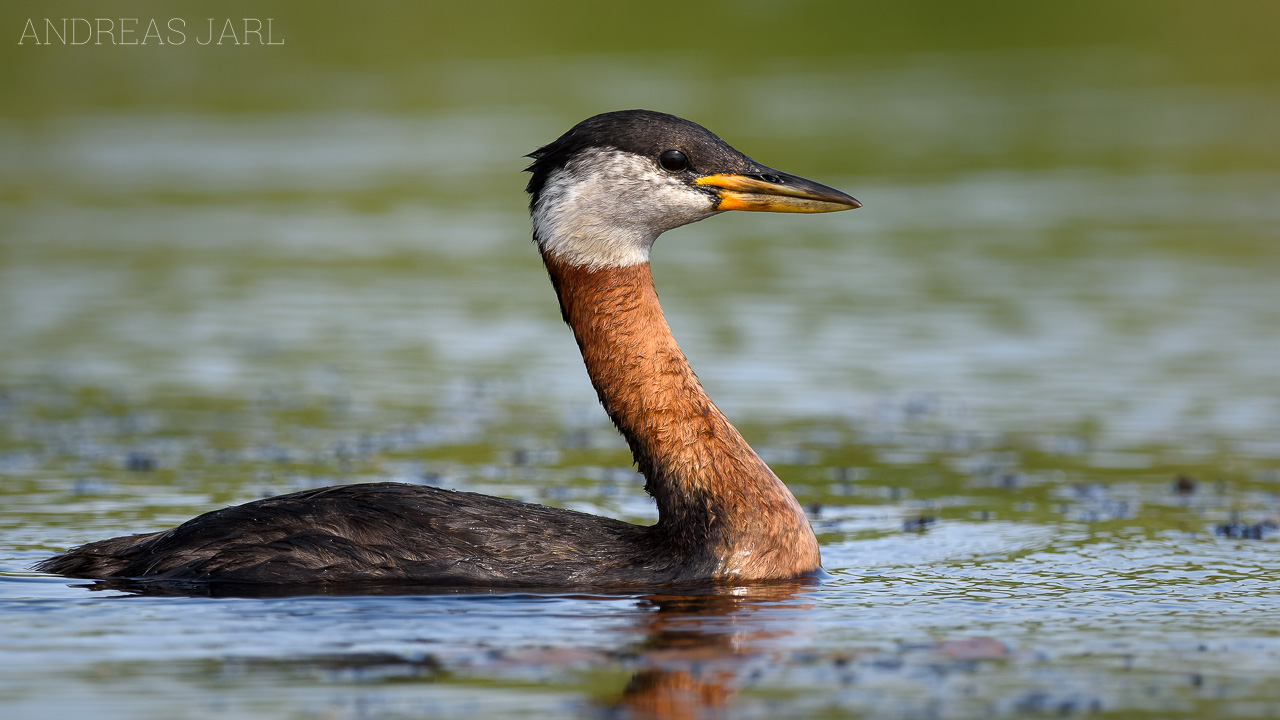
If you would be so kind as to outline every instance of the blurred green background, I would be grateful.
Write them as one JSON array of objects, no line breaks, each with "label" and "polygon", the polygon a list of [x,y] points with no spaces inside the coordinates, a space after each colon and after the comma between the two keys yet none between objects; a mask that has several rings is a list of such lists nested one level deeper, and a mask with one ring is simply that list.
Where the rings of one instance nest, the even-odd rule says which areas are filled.
[{"label": "blurred green background", "polygon": [[[7,3],[0,10],[3,114],[0,118],[0,246],[6,311],[0,321],[0,370],[12,382],[51,375],[125,391],[245,395],[327,368],[369,402],[433,405],[450,382],[514,382],[550,405],[593,402],[526,237],[521,156],[595,112],[640,106],[690,116],[761,161],[840,186],[864,200],[866,209],[832,218],[724,217],[664,237],[654,261],[672,322],[716,396],[746,412],[839,415],[886,397],[940,392],[1021,427],[1027,420],[1132,428],[1142,442],[1170,432],[1267,435],[1277,428],[1277,268],[1280,66],[1271,31],[1280,12],[1274,3],[1111,2],[1050,3],[651,3],[623,10],[591,4],[274,3]],[[47,40],[43,18],[107,17],[187,21],[183,45],[34,45],[24,22]],[[208,18],[270,22],[277,45],[198,45]]]},{"label": "blurred green background", "polygon": [[[989,97],[1025,102],[1044,132],[1061,131],[1060,108],[1036,102],[1038,94],[1065,88],[1102,93],[1174,87],[1274,89],[1280,70],[1272,32],[1280,12],[1272,2],[1228,2],[1212,8],[1190,1],[1086,2],[1075,3],[821,2],[650,3],[631,9],[605,9],[593,3],[449,3],[237,2],[215,3],[114,2],[6,3],[2,10],[5,116],[18,123],[87,112],[136,113],[427,112],[453,108],[506,108],[510,113],[553,110],[570,121],[599,110],[645,104],[699,117],[733,135],[786,118],[784,106],[767,108],[777,117],[755,118],[770,89],[758,81],[787,77],[836,108],[859,104],[859,93],[883,89],[884,71],[949,69]],[[185,19],[188,37],[184,45],[34,47],[30,38],[19,44],[27,19],[34,19],[42,37],[42,18],[96,18]],[[855,122],[827,140],[856,152],[858,172],[912,173],[933,170],[969,170],[985,159],[962,141],[905,156]],[[278,46],[197,46],[208,19],[273,18]],[[987,157],[981,166],[1003,167],[1064,160],[1036,149],[1033,134],[1000,159]],[[1242,157],[1220,153],[1213,166],[1253,168],[1276,161],[1274,143],[1260,143]],[[1143,119],[1100,104],[1089,115],[1128,126],[1092,128],[1099,134],[1136,130]],[[979,109],[938,104],[916,108],[958,123]],[[812,125],[772,128],[783,137],[812,134]],[[1154,161],[1133,156],[1107,158],[1109,165]]]}]

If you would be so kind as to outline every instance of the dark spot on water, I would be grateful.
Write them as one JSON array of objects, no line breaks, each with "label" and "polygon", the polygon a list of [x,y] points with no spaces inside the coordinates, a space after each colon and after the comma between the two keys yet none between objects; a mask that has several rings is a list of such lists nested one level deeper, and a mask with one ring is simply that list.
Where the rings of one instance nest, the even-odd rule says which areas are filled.
[{"label": "dark spot on water", "polygon": [[1184,474],[1179,474],[1173,482],[1173,489],[1176,494],[1180,496],[1188,496],[1194,494],[1197,488],[1197,482],[1194,477]]},{"label": "dark spot on water", "polygon": [[1098,698],[1057,698],[1047,692],[1033,692],[1018,700],[1015,704],[1015,709],[1021,713],[1044,714],[1062,716],[1067,716],[1085,713],[1096,713],[1102,711],[1103,705]]},{"label": "dark spot on water", "polygon": [[908,519],[903,522],[903,532],[910,532],[923,533],[935,525],[937,521],[936,517],[928,515],[922,515],[918,517]]},{"label": "dark spot on water", "polygon": [[157,466],[155,458],[149,454],[139,451],[132,451],[127,454],[125,459],[124,466],[126,470],[137,472],[147,472],[154,471]]},{"label": "dark spot on water", "polygon": [[1263,540],[1270,532],[1280,529],[1280,525],[1274,520],[1271,519],[1252,524],[1236,521],[1220,524],[1215,527],[1215,535],[1233,539],[1240,539]]},{"label": "dark spot on water", "polygon": [[917,420],[932,414],[938,409],[939,402],[936,398],[920,396],[908,399],[904,404],[902,410],[908,419]]}]

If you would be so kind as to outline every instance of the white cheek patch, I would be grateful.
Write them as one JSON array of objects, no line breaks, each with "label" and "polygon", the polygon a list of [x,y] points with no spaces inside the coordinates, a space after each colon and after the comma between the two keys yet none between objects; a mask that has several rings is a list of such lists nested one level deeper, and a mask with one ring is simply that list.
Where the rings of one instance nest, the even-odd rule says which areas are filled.
[{"label": "white cheek patch", "polygon": [[647,262],[653,242],[663,232],[716,214],[714,197],[691,187],[683,177],[660,171],[652,161],[633,154],[611,149],[594,149],[574,158],[566,167],[551,174],[544,185],[533,213],[534,232],[543,251],[566,263],[590,269],[625,267]]}]

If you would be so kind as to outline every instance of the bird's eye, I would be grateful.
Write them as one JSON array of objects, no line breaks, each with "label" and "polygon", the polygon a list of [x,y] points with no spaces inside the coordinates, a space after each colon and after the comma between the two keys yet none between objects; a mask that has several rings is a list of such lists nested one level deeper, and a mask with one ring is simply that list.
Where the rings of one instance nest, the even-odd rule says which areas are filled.
[{"label": "bird's eye", "polygon": [[661,166],[664,170],[674,173],[681,172],[689,168],[689,159],[684,153],[678,150],[671,149],[662,152],[658,159]]}]

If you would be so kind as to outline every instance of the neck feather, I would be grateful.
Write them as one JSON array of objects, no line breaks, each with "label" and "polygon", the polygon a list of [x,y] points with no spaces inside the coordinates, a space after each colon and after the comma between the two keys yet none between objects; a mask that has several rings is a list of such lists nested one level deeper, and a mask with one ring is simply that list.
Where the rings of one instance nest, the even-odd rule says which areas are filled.
[{"label": "neck feather", "polygon": [[660,519],[655,529],[686,551],[714,553],[718,575],[751,579],[791,577],[816,571],[820,562],[816,539],[799,503],[706,395],[671,333],[660,307],[648,263],[596,270],[568,264],[544,252],[544,260],[559,297],[564,318],[574,332],[591,380],[605,409],[628,443],[650,494],[656,499]]}]

